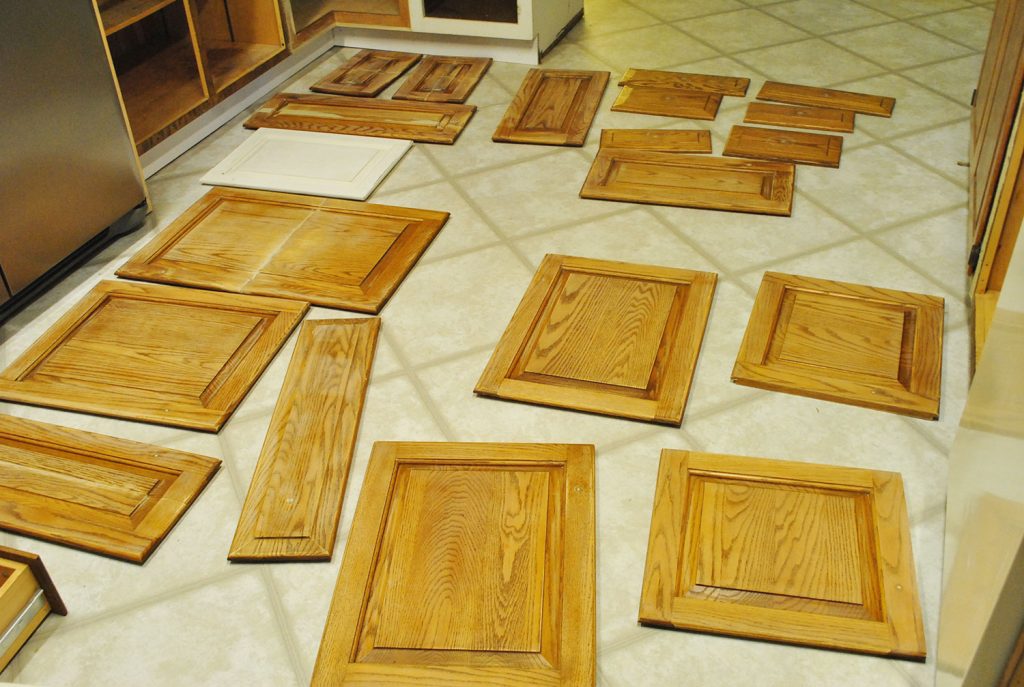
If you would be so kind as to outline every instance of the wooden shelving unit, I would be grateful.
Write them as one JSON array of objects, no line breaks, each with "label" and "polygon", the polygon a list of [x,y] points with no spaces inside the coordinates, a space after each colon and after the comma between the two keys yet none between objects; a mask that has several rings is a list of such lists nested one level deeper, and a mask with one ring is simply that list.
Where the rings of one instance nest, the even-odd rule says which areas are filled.
[{"label": "wooden shelving unit", "polygon": [[197,31],[211,91],[219,94],[285,50],[284,34],[277,0],[193,0],[197,9]]},{"label": "wooden shelving unit", "polygon": [[105,33],[108,36],[137,22],[155,13],[172,4],[178,0],[106,0],[98,3],[101,14]]},{"label": "wooden shelving unit", "polygon": [[410,24],[408,5],[408,0],[291,0],[291,10],[296,32],[300,33],[308,29],[329,15],[332,17],[331,22],[377,26],[400,27],[408,28]]},{"label": "wooden shelving unit", "polygon": [[192,43],[186,39],[182,39],[118,76],[136,145],[154,136],[169,124],[184,116],[207,100],[207,94],[200,79]]}]

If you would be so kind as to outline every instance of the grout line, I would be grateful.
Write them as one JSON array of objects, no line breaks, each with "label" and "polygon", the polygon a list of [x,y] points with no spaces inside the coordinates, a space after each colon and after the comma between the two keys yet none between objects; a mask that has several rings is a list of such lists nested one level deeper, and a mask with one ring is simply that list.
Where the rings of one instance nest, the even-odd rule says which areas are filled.
[{"label": "grout line", "polygon": [[261,582],[270,600],[272,613],[298,684],[303,685],[311,684],[312,674],[305,668],[292,625],[286,611],[285,606],[269,568],[265,566],[261,566],[258,571]]},{"label": "grout line", "polygon": [[416,373],[412,371],[409,361],[401,347],[391,334],[386,326],[382,331],[382,335],[393,351],[402,369],[406,371],[407,376],[424,406],[447,441],[451,442],[456,441],[456,434],[441,411],[435,406],[425,386]]}]

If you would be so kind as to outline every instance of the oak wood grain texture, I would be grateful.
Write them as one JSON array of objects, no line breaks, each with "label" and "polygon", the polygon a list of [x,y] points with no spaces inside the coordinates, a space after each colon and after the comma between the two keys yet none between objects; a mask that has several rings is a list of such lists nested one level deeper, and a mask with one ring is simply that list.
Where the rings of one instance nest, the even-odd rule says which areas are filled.
[{"label": "oak wood grain texture", "polygon": [[370,459],[314,671],[312,685],[434,685],[442,687],[484,684],[502,687],[595,685],[596,671],[594,448],[588,445],[403,443],[377,442]]},{"label": "oak wood grain texture", "polygon": [[715,119],[723,97],[715,93],[682,90],[677,88],[666,88],[625,85],[611,107],[612,111],[676,117],[710,121]]},{"label": "oak wood grain texture", "polygon": [[919,660],[924,660],[926,651],[902,480],[898,473],[663,449],[662,451],[638,618],[644,624]]},{"label": "oak wood grain texture", "polygon": [[311,87],[311,91],[339,95],[366,97],[375,97],[421,59],[421,55],[400,52],[364,49],[355,54],[339,68]]},{"label": "oak wood grain texture", "polygon": [[622,201],[785,216],[791,215],[795,178],[794,164],[769,161],[742,160],[661,152],[602,147],[598,152],[580,193],[582,198]]},{"label": "oak wood grain texture", "polygon": [[624,148],[630,150],[640,150],[697,154],[708,154],[712,153],[711,134],[706,130],[663,130],[641,129],[605,129],[601,131],[600,148]]},{"label": "oak wood grain texture", "polygon": [[745,97],[750,82],[749,78],[723,76],[644,69],[629,68],[618,82],[619,86],[671,88],[689,91],[713,93],[725,96]]},{"label": "oak wood grain texture", "polygon": [[772,160],[835,168],[839,168],[842,150],[843,138],[839,136],[737,125],[732,128],[723,151],[724,156]]},{"label": "oak wood grain texture", "polygon": [[807,105],[840,109],[873,116],[891,117],[895,104],[895,99],[891,97],[800,85],[768,81],[762,87],[756,99],[803,105]]},{"label": "oak wood grain texture", "polygon": [[67,609],[41,558],[36,554],[0,545],[0,566],[4,565],[5,561],[15,561],[27,565],[31,571],[37,583],[44,593],[52,611],[59,615],[67,615]]},{"label": "oak wood grain texture", "polygon": [[546,255],[475,388],[476,394],[680,426],[718,278],[714,273],[554,255]]},{"label": "oak wood grain texture", "polygon": [[370,99],[342,96],[294,94],[283,93],[275,96],[262,105],[243,125],[248,128],[270,127],[296,130],[405,139],[422,142],[453,144],[476,111],[476,106],[461,104],[413,102]]},{"label": "oak wood grain texture", "polygon": [[938,419],[940,397],[944,301],[939,297],[767,271],[762,281],[731,377],[736,383],[929,419]]},{"label": "oak wood grain texture", "polygon": [[298,195],[238,189],[213,188],[118,270],[118,276],[226,291],[292,298],[327,307],[378,313],[449,218],[448,213]]},{"label": "oak wood grain texture", "polygon": [[308,309],[308,304],[291,300],[211,292],[168,286],[102,280],[0,375],[0,398],[12,401],[213,432],[220,429]]},{"label": "oak wood grain texture", "polygon": [[849,133],[855,130],[855,113],[851,111],[831,108],[799,105],[789,105],[761,102],[752,102],[748,105],[743,122],[748,123]]},{"label": "oak wood grain texture", "polygon": [[299,330],[298,340],[242,510],[228,558],[237,561],[273,561],[330,560],[333,553],[339,519],[380,326],[379,318],[306,321]]},{"label": "oak wood grain texture", "polygon": [[595,116],[610,76],[609,72],[542,69],[531,69],[524,80],[492,137],[497,142],[525,143],[553,145],[582,146]]},{"label": "oak wood grain texture", "polygon": [[28,420],[0,415],[0,529],[142,564],[195,499],[218,469],[221,461],[212,458]]},{"label": "oak wood grain texture", "polygon": [[489,68],[493,60],[487,58],[428,56],[413,70],[392,97],[401,100],[460,103],[465,102]]}]

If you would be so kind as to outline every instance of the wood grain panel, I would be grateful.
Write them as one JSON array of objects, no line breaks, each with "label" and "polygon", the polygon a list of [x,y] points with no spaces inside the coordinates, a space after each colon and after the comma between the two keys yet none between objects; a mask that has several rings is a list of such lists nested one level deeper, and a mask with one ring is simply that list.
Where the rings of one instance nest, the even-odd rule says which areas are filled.
[{"label": "wood grain panel", "polygon": [[944,301],[938,297],[820,279],[768,272],[762,281],[732,375],[736,383],[936,420],[939,412]]},{"label": "wood grain panel", "polygon": [[0,414],[0,529],[142,564],[204,488],[220,466],[220,460],[23,419]]},{"label": "wood grain panel", "polygon": [[312,91],[338,95],[366,97],[375,97],[421,59],[421,55],[400,52],[364,49],[355,54],[338,69],[310,87]]},{"label": "wood grain panel", "polygon": [[855,130],[855,113],[851,111],[822,107],[788,105],[760,102],[751,102],[748,106],[743,122],[748,123],[850,133]]},{"label": "wood grain panel", "polygon": [[448,219],[447,213],[270,192],[215,188],[205,195],[118,270],[118,276],[228,291],[298,299],[323,306],[372,313],[378,313]]},{"label": "wood grain panel", "polygon": [[243,508],[228,558],[237,561],[331,560],[340,514],[380,326],[379,318],[307,321],[300,330],[298,340]]},{"label": "wood grain panel", "polygon": [[721,95],[714,93],[687,91],[674,88],[662,88],[625,85],[611,108],[614,111],[667,116],[703,120],[715,120],[722,99]]},{"label": "wood grain panel", "polygon": [[732,129],[723,151],[725,156],[772,160],[835,168],[840,166],[843,138],[839,136],[735,125]]},{"label": "wood grain panel", "polygon": [[891,97],[776,82],[768,81],[762,87],[756,99],[803,105],[807,105],[847,110],[857,113],[891,118],[895,103],[895,99]]},{"label": "wood grain panel", "polygon": [[768,161],[751,161],[615,148],[600,148],[579,195],[584,198],[622,201],[787,216],[791,214],[795,175],[793,164]]},{"label": "wood grain panel", "polygon": [[641,600],[640,622],[653,625],[918,660],[925,659],[925,645],[902,481],[898,473],[663,449],[661,454]]},{"label": "wood grain panel", "polygon": [[502,444],[431,444],[379,442],[374,446],[316,663],[312,685],[426,684],[452,687],[471,684],[517,687],[528,685],[593,686],[596,674],[594,448],[586,445]]},{"label": "wood grain panel", "polygon": [[618,82],[619,86],[671,88],[687,91],[713,93],[725,96],[745,97],[750,82],[749,78],[709,75],[658,70],[629,68]]},{"label": "wood grain panel", "polygon": [[675,425],[681,422],[718,275],[710,273],[547,254],[475,388],[476,394]]},{"label": "wood grain panel", "polygon": [[631,150],[640,150],[698,154],[710,154],[712,150],[710,131],[704,130],[663,130],[641,129],[604,129],[601,134],[600,148],[625,148]]},{"label": "wood grain panel", "polygon": [[503,142],[582,146],[595,116],[610,75],[603,71],[583,71],[540,69],[531,68],[492,137],[494,141]]},{"label": "wood grain panel", "polygon": [[393,96],[393,99],[436,102],[464,103],[492,64],[492,58],[427,56],[411,73]]},{"label": "wood grain panel", "polygon": [[243,125],[252,129],[267,127],[306,131],[406,139],[420,142],[453,144],[476,111],[475,105],[392,101],[340,96],[287,94],[283,93],[268,99]]},{"label": "wood grain panel", "polygon": [[307,303],[273,298],[215,293],[177,287],[105,281],[99,283],[0,375],[0,399],[208,431],[218,431],[256,380],[308,308]]}]

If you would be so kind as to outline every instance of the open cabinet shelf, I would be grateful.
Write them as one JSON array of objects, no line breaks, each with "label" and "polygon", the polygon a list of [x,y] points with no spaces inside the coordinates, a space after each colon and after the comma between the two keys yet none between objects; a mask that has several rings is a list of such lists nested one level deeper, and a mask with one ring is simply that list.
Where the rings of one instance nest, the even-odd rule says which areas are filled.
[{"label": "open cabinet shelf", "polygon": [[207,98],[197,66],[193,46],[189,39],[181,39],[118,76],[134,138],[137,144],[153,136],[165,127],[204,102]]},{"label": "open cabinet shelf", "polygon": [[332,20],[339,23],[408,28],[410,24],[409,17],[408,0],[291,0],[291,8],[296,32],[302,32],[327,16],[332,14]]},{"label": "open cabinet shelf", "polygon": [[176,2],[178,0],[105,0],[98,3],[100,11],[105,34],[108,36],[141,20]]},{"label": "open cabinet shelf", "polygon": [[197,31],[212,92],[220,93],[285,50],[284,39],[277,0],[193,0],[197,13]]}]

